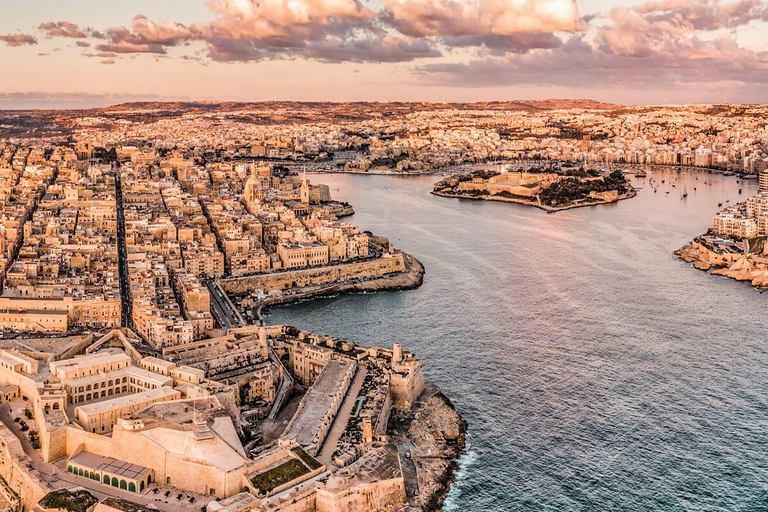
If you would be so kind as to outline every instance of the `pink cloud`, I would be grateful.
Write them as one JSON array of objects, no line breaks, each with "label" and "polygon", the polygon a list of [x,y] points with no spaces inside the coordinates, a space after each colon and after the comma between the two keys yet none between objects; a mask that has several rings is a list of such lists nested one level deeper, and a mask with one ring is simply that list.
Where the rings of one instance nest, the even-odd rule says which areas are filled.
[{"label": "pink cloud", "polygon": [[23,34],[9,34],[7,35],[0,35],[0,41],[4,41],[8,46],[14,47],[18,47],[24,45],[32,45],[37,44],[37,39],[31,35]]}]

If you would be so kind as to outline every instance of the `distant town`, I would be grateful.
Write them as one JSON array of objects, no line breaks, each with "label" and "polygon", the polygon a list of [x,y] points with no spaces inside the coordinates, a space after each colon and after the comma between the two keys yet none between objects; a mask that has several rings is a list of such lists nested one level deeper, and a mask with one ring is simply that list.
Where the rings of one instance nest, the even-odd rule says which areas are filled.
[{"label": "distant town", "polygon": [[557,160],[590,163],[595,167],[620,164],[670,165],[719,169],[754,175],[768,165],[768,156],[764,146],[768,132],[763,120],[768,113],[768,107],[757,105],[623,106],[588,101],[552,100],[523,102],[449,103],[310,103],[288,102],[248,103],[139,103],[82,111],[6,111],[0,114],[0,128],[7,144],[15,148],[33,137],[37,144],[69,144],[76,141],[97,152],[118,146],[133,145],[143,153],[136,161],[155,158],[175,149],[190,158],[207,161],[213,157],[262,160],[295,168],[333,172],[404,174],[464,172],[475,165],[520,160]]}]

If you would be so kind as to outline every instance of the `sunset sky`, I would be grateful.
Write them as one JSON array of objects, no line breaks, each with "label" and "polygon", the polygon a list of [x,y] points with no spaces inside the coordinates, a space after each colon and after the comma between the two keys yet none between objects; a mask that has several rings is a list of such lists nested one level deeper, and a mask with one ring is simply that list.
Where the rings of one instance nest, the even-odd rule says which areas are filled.
[{"label": "sunset sky", "polygon": [[0,108],[89,107],[134,100],[390,100],[468,101],[559,98],[586,98],[622,104],[768,102],[768,2],[753,0],[722,1],[664,0],[598,2],[594,0],[311,0],[133,0],[125,3],[100,0],[2,0],[0,22]]}]

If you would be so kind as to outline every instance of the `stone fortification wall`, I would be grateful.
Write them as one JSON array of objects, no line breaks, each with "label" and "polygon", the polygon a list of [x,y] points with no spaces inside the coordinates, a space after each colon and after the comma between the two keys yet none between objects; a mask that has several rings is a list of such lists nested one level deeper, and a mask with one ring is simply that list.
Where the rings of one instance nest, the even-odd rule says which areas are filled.
[{"label": "stone fortification wall", "polygon": [[384,511],[389,510],[395,510],[406,504],[406,496],[403,477],[358,485],[340,492],[330,492],[324,489],[317,490],[316,506],[317,512],[358,512],[368,510]]},{"label": "stone fortification wall", "polygon": [[336,265],[325,267],[273,273],[246,277],[225,279],[221,281],[222,288],[229,293],[242,293],[257,289],[268,291],[277,290],[285,290],[295,287],[301,287],[326,284],[365,277],[377,277],[385,274],[402,272],[406,271],[403,253],[396,253],[369,261]]},{"label": "stone fortification wall", "polygon": [[167,452],[148,438],[116,427],[111,438],[85,431],[71,425],[67,430],[67,455],[70,456],[81,451],[85,451],[99,455],[110,457],[140,465],[154,470],[153,480],[165,484],[170,477],[170,485],[180,489],[208,495],[213,488],[216,496],[225,497],[237,494],[243,486],[242,470],[234,470],[227,473],[212,465],[207,465],[181,455]]},{"label": "stone fortification wall", "polygon": [[[14,372],[5,368],[0,368],[0,385],[17,385],[22,396],[27,398],[27,402],[34,415],[35,428],[40,436],[42,457],[46,463],[57,459],[64,455],[63,428],[56,428],[46,423],[46,417],[40,399],[42,385],[29,376]],[[53,411],[57,414],[63,414],[63,411]]]},{"label": "stone fortification wall", "polygon": [[31,468],[31,459],[24,452],[20,442],[12,432],[4,425],[0,424],[0,476],[4,479],[3,487],[0,491],[4,494],[8,494],[9,501],[13,501],[14,492],[24,510],[30,510],[51,490],[47,484],[38,478]]},{"label": "stone fortification wall", "polygon": [[393,400],[391,405],[396,409],[408,411],[425,387],[425,383],[420,362],[417,367],[413,369],[407,374],[393,373],[390,378],[390,388]]}]

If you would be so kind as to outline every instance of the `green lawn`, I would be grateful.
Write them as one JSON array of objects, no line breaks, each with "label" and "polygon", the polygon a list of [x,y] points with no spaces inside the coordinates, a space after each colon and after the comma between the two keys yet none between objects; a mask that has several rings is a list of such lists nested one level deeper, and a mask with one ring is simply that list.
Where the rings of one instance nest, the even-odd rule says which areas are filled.
[{"label": "green lawn", "polygon": [[263,473],[259,474],[251,479],[253,486],[265,494],[270,492],[274,489],[302,476],[303,475],[309,473],[309,471],[302,462],[296,459],[291,460]]},{"label": "green lawn", "polygon": [[323,463],[321,463],[311,456],[304,451],[302,447],[297,447],[291,450],[313,471],[321,467]]}]

